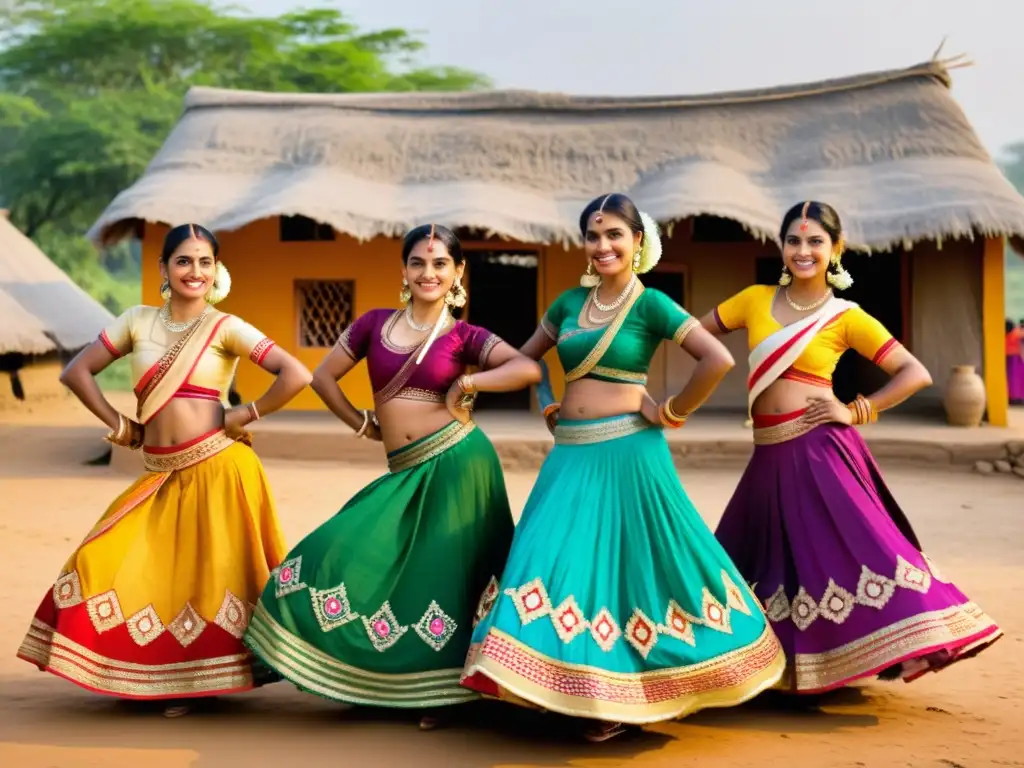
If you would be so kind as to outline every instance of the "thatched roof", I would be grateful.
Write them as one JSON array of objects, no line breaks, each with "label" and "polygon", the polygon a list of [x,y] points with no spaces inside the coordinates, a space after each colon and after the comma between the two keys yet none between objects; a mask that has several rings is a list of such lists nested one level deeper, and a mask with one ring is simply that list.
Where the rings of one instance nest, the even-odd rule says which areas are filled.
[{"label": "thatched roof", "polygon": [[950,93],[947,67],[935,61],[906,69],[796,86],[694,97],[580,97],[520,91],[320,95],[264,93],[194,88],[187,94],[183,116],[141,179],[116,197],[89,233],[97,241],[125,236],[136,220],[176,223],[196,221],[218,230],[234,229],[266,216],[304,214],[362,239],[381,234],[393,236],[426,221],[476,228],[531,242],[578,241],[577,217],[582,206],[605,191],[624,191],[662,222],[708,213],[737,220],[760,236],[773,237],[783,211],[796,202],[812,197],[833,203],[844,217],[851,246],[879,248],[914,240],[986,235],[1024,235],[1024,200],[1000,173]]},{"label": "thatched roof", "polygon": [[[17,325],[25,316],[8,313],[6,304],[0,305],[0,324],[10,327],[22,335],[29,335],[40,327],[64,350],[75,350],[93,341],[113,317],[111,313],[79,287],[38,248],[35,243],[14,226],[5,215],[0,215],[0,291],[6,293],[30,317],[35,318],[36,325]],[[32,350],[13,350],[28,353]]]},{"label": "thatched roof", "polygon": [[41,355],[58,349],[56,343],[46,335],[45,327],[37,318],[26,310],[11,296],[0,289],[0,354],[19,353],[29,355]]}]

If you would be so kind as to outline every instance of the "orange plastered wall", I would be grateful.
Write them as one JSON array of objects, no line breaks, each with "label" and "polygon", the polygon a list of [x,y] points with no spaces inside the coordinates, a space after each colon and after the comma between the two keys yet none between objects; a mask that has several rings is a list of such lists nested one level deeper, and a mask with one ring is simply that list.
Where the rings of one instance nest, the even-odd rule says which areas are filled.
[{"label": "orange plastered wall", "polygon": [[[298,348],[294,281],[308,279],[339,279],[355,281],[355,317],[379,307],[397,307],[401,280],[400,241],[381,237],[362,243],[338,232],[335,242],[280,242],[277,219],[263,219],[236,231],[217,233],[221,248],[220,256],[232,277],[231,294],[216,308],[240,317],[256,327],[297,358],[312,371],[331,350]],[[168,227],[147,223],[143,243],[143,303],[160,305],[159,253]],[[272,384],[272,376],[248,361],[239,361],[236,387],[246,401],[256,399]],[[357,408],[373,408],[372,393],[364,361],[343,379],[343,390]],[[326,408],[312,390],[307,388],[288,406],[288,410],[321,410]]]},{"label": "orange plastered wall", "polygon": [[[567,250],[559,245],[551,245],[544,248],[541,254],[540,268],[538,278],[538,309],[541,316],[561,293],[579,285],[579,280],[586,268],[586,259],[582,249],[573,247]],[[564,373],[556,352],[553,348],[544,358],[548,366],[554,395],[558,400],[562,397],[565,385]]]}]

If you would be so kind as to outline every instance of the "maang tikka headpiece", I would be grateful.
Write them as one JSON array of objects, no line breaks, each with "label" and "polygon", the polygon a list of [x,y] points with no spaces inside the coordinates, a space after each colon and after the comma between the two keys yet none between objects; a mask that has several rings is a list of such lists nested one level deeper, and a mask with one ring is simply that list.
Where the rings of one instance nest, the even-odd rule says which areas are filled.
[{"label": "maang tikka headpiece", "polygon": [[435,225],[431,224],[430,234],[429,235],[427,247],[426,249],[428,253],[433,253],[434,245],[435,229]]},{"label": "maang tikka headpiece", "polygon": [[811,203],[810,201],[806,201],[803,207],[801,215],[802,218],[802,222],[800,226],[800,231],[807,231],[808,227],[808,215],[809,207]]},{"label": "maang tikka headpiece", "polygon": [[607,202],[611,196],[609,193],[602,201],[595,217],[595,222],[599,224],[603,222],[603,210]]}]

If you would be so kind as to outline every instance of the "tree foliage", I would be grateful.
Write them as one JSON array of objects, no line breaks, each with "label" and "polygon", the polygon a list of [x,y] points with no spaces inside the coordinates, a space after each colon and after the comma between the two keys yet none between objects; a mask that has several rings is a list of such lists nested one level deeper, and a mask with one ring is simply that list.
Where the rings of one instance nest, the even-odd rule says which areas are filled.
[{"label": "tree foliage", "polygon": [[401,28],[363,32],[340,11],[332,9],[295,10],[275,17],[260,17],[202,0],[9,0],[0,12],[0,195],[15,224],[40,243],[67,252],[66,262],[82,258],[87,251],[65,243],[81,235],[113,197],[139,177],[179,116],[183,94],[192,85],[289,92],[333,92],[479,89],[489,84],[481,75],[454,68],[423,68],[415,65],[423,43]]}]

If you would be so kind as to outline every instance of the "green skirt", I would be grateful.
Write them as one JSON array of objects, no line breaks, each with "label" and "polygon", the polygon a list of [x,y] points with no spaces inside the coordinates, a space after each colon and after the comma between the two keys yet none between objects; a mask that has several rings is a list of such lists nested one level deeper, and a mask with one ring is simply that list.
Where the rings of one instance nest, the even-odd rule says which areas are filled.
[{"label": "green skirt", "polygon": [[482,614],[504,566],[514,529],[499,458],[489,440],[474,424],[455,423],[388,455],[389,473],[364,488],[333,516],[300,542],[273,573],[256,608],[244,641],[268,666],[299,688],[335,700],[362,705],[417,708],[456,704],[476,698],[477,694],[458,685],[477,615]]}]

